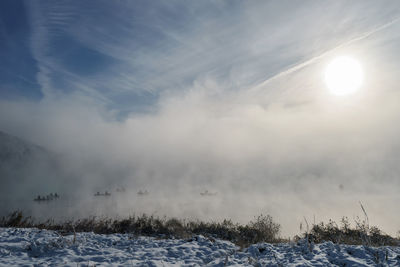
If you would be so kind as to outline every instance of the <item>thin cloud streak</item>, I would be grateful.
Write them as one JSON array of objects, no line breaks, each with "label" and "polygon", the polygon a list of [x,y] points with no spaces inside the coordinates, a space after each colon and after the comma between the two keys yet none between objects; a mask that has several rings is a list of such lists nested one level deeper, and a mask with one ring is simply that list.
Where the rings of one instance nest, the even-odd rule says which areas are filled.
[{"label": "thin cloud streak", "polygon": [[361,35],[339,45],[327,51],[304,62],[300,63],[281,72],[269,78],[260,84],[252,88],[251,90],[260,90],[268,84],[273,81],[280,78],[293,73],[306,67],[327,56],[328,55],[333,53],[356,42],[367,38],[374,34],[391,26],[400,20],[400,17],[399,17],[391,21],[369,31]]}]

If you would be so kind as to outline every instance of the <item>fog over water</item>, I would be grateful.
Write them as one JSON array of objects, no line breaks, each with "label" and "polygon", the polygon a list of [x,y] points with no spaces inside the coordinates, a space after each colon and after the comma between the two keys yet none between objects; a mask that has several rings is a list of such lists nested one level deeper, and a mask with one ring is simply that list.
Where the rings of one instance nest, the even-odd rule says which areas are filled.
[{"label": "fog over water", "polygon": [[[25,34],[8,38],[18,43],[22,37],[27,43],[36,70],[21,75],[37,83],[38,97],[27,96],[36,89],[14,82],[23,88],[19,94],[3,93],[0,99],[0,130],[42,148],[41,156],[31,156],[28,165],[18,165],[18,159],[5,159],[2,172],[0,215],[18,208],[38,218],[54,217],[64,219],[94,216],[124,217],[133,214],[141,214],[207,220],[220,220],[226,218],[245,223],[262,213],[269,214],[282,225],[282,235],[287,236],[297,234],[304,217],[310,222],[349,217],[350,221],[363,216],[359,201],[366,208],[371,225],[376,225],[389,234],[399,231],[400,175],[400,108],[399,77],[400,7],[396,0],[381,4],[371,1],[336,2],[323,5],[318,1],[309,1],[307,5],[290,8],[293,3],[288,1],[240,4],[225,2],[198,4],[182,2],[131,5],[130,1],[112,4],[101,1],[91,14],[80,4],[54,4],[50,10],[44,3],[23,2],[28,29]],[[360,91],[348,96],[332,96],[323,81],[323,72],[328,62],[341,54],[350,54],[359,60],[366,76]],[[56,192],[60,195],[60,199],[47,202],[34,202],[34,197]],[[13,83],[2,78],[0,82],[0,90],[5,92]],[[106,191],[112,196],[93,196]],[[148,195],[138,195],[139,190],[148,191]],[[207,190],[217,195],[200,195]],[[68,49],[62,45],[67,41],[71,43]],[[126,192],[116,192],[123,187]],[[90,1],[81,1],[88,6]]]}]

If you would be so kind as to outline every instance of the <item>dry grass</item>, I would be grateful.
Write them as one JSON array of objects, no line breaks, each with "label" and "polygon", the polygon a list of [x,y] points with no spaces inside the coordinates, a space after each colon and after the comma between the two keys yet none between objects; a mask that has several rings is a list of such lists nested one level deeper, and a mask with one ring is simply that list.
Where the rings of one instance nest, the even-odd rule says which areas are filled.
[{"label": "dry grass", "polygon": [[[280,225],[273,221],[272,217],[268,215],[260,215],[245,225],[232,222],[231,220],[224,220],[220,222],[186,221],[174,218],[162,218],[144,215],[138,216],[132,216],[125,219],[116,220],[92,217],[75,221],[68,221],[60,223],[56,223],[52,220],[48,220],[43,222],[37,222],[30,217],[24,217],[21,212],[17,211],[7,216],[0,218],[0,227],[38,228],[41,229],[56,230],[62,234],[70,234],[78,232],[92,232],[100,234],[127,233],[137,236],[139,235],[150,236],[161,238],[178,238],[191,239],[198,235],[203,235],[211,239],[216,238],[230,241],[242,247],[259,242],[275,243],[288,241],[279,237],[280,231]],[[348,219],[344,216],[339,224],[331,220],[327,223],[322,222],[314,225],[309,229],[307,221],[307,229],[305,233],[295,237],[295,240],[306,239],[311,243],[313,242],[318,243],[325,241],[331,241],[338,244],[367,245],[369,246],[400,245],[400,240],[383,233],[379,228],[374,226],[370,227],[367,219],[361,220],[357,218],[355,222],[355,227],[351,227]]]},{"label": "dry grass", "polygon": [[327,223],[322,222],[318,224],[313,225],[310,231],[296,237],[296,239],[306,238],[311,242],[319,243],[325,241],[330,241],[334,243],[341,244],[376,246],[383,246],[387,245],[392,246],[396,246],[400,245],[400,241],[399,238],[395,238],[388,235],[375,226],[370,227],[367,220],[356,219],[354,228],[352,227],[347,217],[343,217],[338,225],[337,223],[331,220]]},{"label": "dry grass", "polygon": [[271,216],[267,215],[260,215],[252,221],[245,225],[241,225],[230,220],[225,220],[220,222],[187,221],[174,218],[170,219],[144,215],[140,216],[132,216],[126,219],[116,220],[92,217],[75,221],[69,221],[61,223],[56,223],[52,220],[48,220],[44,222],[37,222],[30,217],[24,217],[22,212],[17,211],[0,219],[0,227],[10,227],[31,228],[33,227],[41,229],[56,230],[63,234],[79,232],[92,232],[100,234],[125,233],[129,233],[133,235],[139,235],[152,236],[164,238],[191,238],[197,235],[202,235],[211,238],[217,238],[231,241],[241,246],[245,246],[251,244],[259,242],[277,242],[282,240],[279,237],[280,225],[274,222]]}]

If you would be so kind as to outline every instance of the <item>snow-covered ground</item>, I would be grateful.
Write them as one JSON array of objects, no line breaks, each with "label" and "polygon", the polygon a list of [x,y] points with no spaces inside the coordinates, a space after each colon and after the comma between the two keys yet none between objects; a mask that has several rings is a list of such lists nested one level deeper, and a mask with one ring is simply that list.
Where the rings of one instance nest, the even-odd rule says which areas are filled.
[{"label": "snow-covered ground", "polygon": [[245,249],[241,249],[230,242],[210,239],[200,236],[195,237],[190,240],[174,239],[161,239],[146,237],[134,237],[128,234],[101,235],[90,233],[79,233],[75,235],[62,236],[54,231],[31,229],[0,228],[0,266],[7,266],[107,266],[253,266],[378,266],[400,266],[400,247],[390,247],[370,248],[362,246],[336,245],[328,242],[311,246],[306,242],[279,244],[275,245],[266,243],[253,245]]}]

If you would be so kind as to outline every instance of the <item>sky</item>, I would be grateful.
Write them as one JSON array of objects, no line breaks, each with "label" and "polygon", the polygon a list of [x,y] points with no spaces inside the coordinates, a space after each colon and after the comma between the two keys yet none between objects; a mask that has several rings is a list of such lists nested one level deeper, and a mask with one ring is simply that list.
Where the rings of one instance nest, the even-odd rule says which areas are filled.
[{"label": "sky", "polygon": [[[269,213],[283,225],[285,231],[294,233],[303,217],[325,219],[347,216],[351,218],[362,214],[359,204],[360,200],[369,212],[370,220],[392,234],[400,224],[397,206],[400,188],[398,160],[400,156],[399,127],[400,110],[398,85],[400,81],[400,4],[396,1],[121,1],[7,1],[0,1],[0,130],[72,158],[68,164],[79,181],[79,188],[86,192],[99,188],[99,184],[110,186],[123,184],[135,188],[147,188],[157,196],[147,212],[166,212],[178,216],[198,216],[213,219],[223,216],[245,221],[262,212]],[[336,96],[329,93],[323,78],[326,66],[335,56],[350,55],[359,61],[365,74],[363,85],[354,95]],[[219,196],[211,204],[202,200],[192,203],[190,198],[202,190],[217,191]]]}]

